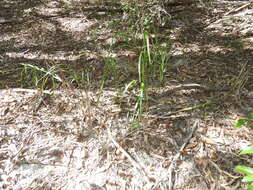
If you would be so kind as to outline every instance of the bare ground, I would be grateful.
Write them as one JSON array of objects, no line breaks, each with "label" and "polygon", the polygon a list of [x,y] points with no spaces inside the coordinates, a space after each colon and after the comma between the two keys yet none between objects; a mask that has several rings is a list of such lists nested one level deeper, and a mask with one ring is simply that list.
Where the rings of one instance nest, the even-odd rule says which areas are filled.
[{"label": "bare ground", "polygon": [[[247,115],[253,108],[253,26],[252,7],[225,16],[230,10],[242,6],[246,2],[215,2],[208,8],[193,6],[167,8],[174,18],[160,33],[163,43],[172,45],[171,66],[166,74],[166,81],[163,86],[155,85],[149,89],[150,103],[149,108],[144,114],[141,126],[138,130],[131,130],[130,116],[136,100],[135,90],[125,96],[119,95],[120,89],[108,87],[102,91],[98,90],[99,84],[92,82],[87,88],[76,88],[75,84],[65,83],[53,92],[27,89],[30,83],[23,83],[20,77],[24,63],[51,68],[55,65],[62,65],[70,70],[79,71],[92,67],[91,81],[99,81],[103,66],[103,56],[114,55],[128,59],[127,63],[136,61],[125,52],[130,50],[138,55],[138,50],[124,46],[125,41],[116,40],[109,52],[107,48],[117,31],[117,22],[111,18],[120,18],[122,12],[116,8],[111,11],[112,17],[103,16],[106,11],[97,6],[77,1],[36,1],[25,3],[21,1],[10,2],[2,1],[0,5],[0,25],[1,29],[0,40],[0,121],[0,188],[5,189],[161,189],[214,190],[239,189],[246,186],[240,182],[239,174],[232,169],[239,164],[253,165],[251,157],[237,155],[239,151],[253,143],[252,128],[234,128],[233,125],[238,118]],[[134,40],[138,45],[138,38]]]}]

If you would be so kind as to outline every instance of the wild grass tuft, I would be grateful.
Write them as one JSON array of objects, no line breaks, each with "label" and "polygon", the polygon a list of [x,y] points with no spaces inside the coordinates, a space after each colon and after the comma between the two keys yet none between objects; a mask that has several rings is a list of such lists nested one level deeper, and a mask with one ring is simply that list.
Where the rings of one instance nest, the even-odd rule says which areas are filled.
[{"label": "wild grass tuft", "polygon": [[57,68],[54,66],[53,66],[46,70],[45,68],[44,68],[29,64],[21,64],[23,65],[23,69],[21,73],[21,81],[24,86],[27,85],[37,88],[45,89],[56,88],[57,84],[57,82],[62,82],[62,79],[59,77]]}]

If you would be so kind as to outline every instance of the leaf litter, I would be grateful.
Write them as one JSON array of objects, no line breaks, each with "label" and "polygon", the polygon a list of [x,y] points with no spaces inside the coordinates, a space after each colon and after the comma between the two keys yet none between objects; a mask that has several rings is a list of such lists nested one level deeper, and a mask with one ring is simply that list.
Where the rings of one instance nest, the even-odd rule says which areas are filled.
[{"label": "leaf litter", "polygon": [[[178,39],[172,47],[171,67],[168,72],[167,80],[163,87],[150,88],[150,95],[152,99],[149,112],[144,114],[144,118],[139,129],[132,131],[127,107],[132,105],[133,97],[120,105],[115,101],[118,97],[118,92],[112,89],[100,91],[96,90],[67,89],[63,90],[45,91],[15,88],[20,86],[16,72],[20,72],[19,62],[33,62],[32,57],[42,57],[37,60],[38,64],[51,53],[47,60],[59,59],[64,63],[74,63],[74,60],[83,59],[80,53],[85,52],[85,57],[93,51],[98,55],[83,60],[96,63],[99,70],[99,60],[105,52],[99,47],[92,47],[93,42],[98,40],[96,34],[109,38],[105,31],[96,31],[92,34],[88,31],[96,28],[100,23],[90,15],[89,19],[67,18],[62,14],[55,16],[61,9],[39,9],[38,13],[29,10],[29,6],[39,6],[25,4],[30,20],[4,19],[1,23],[4,33],[9,33],[10,37],[1,36],[5,49],[1,48],[1,64],[3,64],[0,77],[1,85],[0,98],[0,174],[0,184],[2,189],[159,189],[235,189],[243,186],[233,168],[239,164],[253,163],[249,157],[237,155],[241,150],[253,144],[251,128],[234,128],[232,123],[252,110],[253,102],[250,95],[253,89],[252,62],[252,45],[250,41],[252,17],[250,10],[225,16],[229,6],[236,7],[241,5],[228,2],[214,3],[211,8],[193,12],[191,6],[185,13],[179,11],[173,24],[182,24],[170,37]],[[205,24],[196,19],[194,24],[189,26],[184,14],[189,14],[210,22]],[[58,6],[56,2],[52,1],[48,6]],[[85,44],[80,43],[79,39],[86,39]],[[70,16],[77,10],[71,8]],[[69,35],[68,31],[72,31],[77,35]],[[12,48],[11,36],[15,42]],[[90,28],[84,33],[85,27]],[[59,25],[64,26],[61,31]],[[239,73],[246,73],[247,69],[247,76]],[[78,62],[79,67],[84,66]],[[30,25],[34,27],[25,28]]]}]

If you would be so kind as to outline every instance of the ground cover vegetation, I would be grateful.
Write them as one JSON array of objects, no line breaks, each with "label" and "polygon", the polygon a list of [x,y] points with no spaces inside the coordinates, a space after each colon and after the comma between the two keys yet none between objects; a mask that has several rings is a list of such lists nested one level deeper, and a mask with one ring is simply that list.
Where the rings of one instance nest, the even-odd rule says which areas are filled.
[{"label": "ground cover vegetation", "polygon": [[253,13],[251,1],[201,1],[123,0],[119,1],[109,0],[42,0],[38,1],[6,0],[0,2],[0,135],[0,188],[5,189],[173,189],[202,190],[253,189],[252,150],[253,138],[252,134],[253,104]]}]

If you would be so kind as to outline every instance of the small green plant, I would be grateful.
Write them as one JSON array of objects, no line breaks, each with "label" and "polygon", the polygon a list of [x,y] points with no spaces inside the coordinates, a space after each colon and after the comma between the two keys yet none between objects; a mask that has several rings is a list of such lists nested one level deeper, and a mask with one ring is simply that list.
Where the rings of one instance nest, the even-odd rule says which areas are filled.
[{"label": "small green plant", "polygon": [[127,92],[133,88],[135,85],[136,87],[137,81],[138,80],[133,80],[129,82],[125,87],[122,93],[123,96],[125,96]]},{"label": "small green plant", "polygon": [[[47,70],[41,67],[29,64],[21,64],[23,65],[23,69],[21,73],[21,79],[22,83],[28,85],[32,85],[36,88],[43,88],[41,89],[50,88],[55,88],[56,86],[56,82],[63,82],[57,73],[58,72],[55,66],[51,67]],[[51,84],[51,86],[46,86],[49,84]]]},{"label": "small green plant", "polygon": [[[245,175],[242,180],[242,182],[252,183],[250,185],[249,183],[247,190],[253,190],[253,168],[243,165],[239,165],[235,167],[235,169],[236,171]],[[241,152],[240,151],[240,155],[247,154],[253,154],[253,146],[250,147],[246,149]]]},{"label": "small green plant", "polygon": [[161,62],[159,64],[159,78],[160,82],[164,82],[164,77],[166,70],[167,72],[168,62],[168,57],[169,57],[167,53],[163,51],[159,51],[159,53],[161,60],[160,60]]},{"label": "small green plant", "polygon": [[75,84],[78,87],[82,87],[89,86],[90,82],[91,78],[90,80],[90,75],[92,75],[92,71],[89,70],[91,69],[87,69],[80,71],[71,71],[67,69],[63,71],[65,72],[64,73],[68,75],[68,80],[71,84]]},{"label": "small green plant", "polygon": [[139,110],[140,114],[142,113],[143,109],[143,104],[148,98],[148,86],[150,75],[150,70],[149,70],[152,64],[151,56],[150,47],[149,37],[147,32],[144,32],[143,36],[144,42],[143,41],[144,45],[143,51],[140,54],[138,64],[139,82],[140,85],[139,90],[140,93],[138,98],[139,106]]},{"label": "small green plant", "polygon": [[130,131],[132,131],[140,129],[140,126],[139,122],[133,122],[130,127]]},{"label": "small green plant", "polygon": [[150,69],[152,65],[152,61],[151,57],[150,46],[149,37],[147,32],[144,32],[143,37],[144,39],[143,44],[144,42],[144,47],[140,54],[138,64],[139,82],[142,83],[146,84],[146,86],[147,86],[150,73]]},{"label": "small green plant", "polygon": [[79,85],[84,83],[86,76],[85,78],[85,74],[83,70],[81,73],[76,73],[75,71],[72,75],[72,80],[70,81],[71,83],[75,82]]},{"label": "small green plant", "polygon": [[168,66],[168,60],[170,55],[163,49],[156,46],[153,52],[153,48],[152,50],[149,37],[148,32],[144,32],[143,35],[143,49],[140,53],[138,63],[138,68],[139,82],[138,80],[139,88],[139,94],[137,97],[137,99],[135,107],[135,111],[136,113],[134,115],[135,121],[138,117],[138,122],[141,122],[144,110],[148,108],[148,87],[150,83],[150,79],[156,77],[158,73],[158,77],[161,83],[164,81],[164,76]]},{"label": "small green plant", "polygon": [[243,117],[239,119],[238,120],[234,125],[235,127],[239,127],[243,126],[252,127],[253,117],[253,112],[250,112],[247,117]]},{"label": "small green plant", "polygon": [[[245,175],[242,180],[242,182],[247,182],[247,183],[251,182],[250,183],[248,187],[247,190],[253,190],[253,168],[243,165],[239,165],[235,167],[235,169],[236,171]],[[249,127],[252,126],[253,114],[253,112],[250,112],[246,118],[241,118],[233,125],[236,127],[240,127],[244,125]],[[253,154],[253,146],[250,147],[240,152],[240,155],[247,154]]]},{"label": "small green plant", "polygon": [[142,120],[142,115],[145,108],[149,106],[147,104],[148,96],[148,92],[149,72],[149,68],[151,64],[152,60],[151,61],[150,47],[148,33],[146,32],[144,32],[143,36],[144,42],[143,40],[144,46],[144,47],[139,56],[138,66],[139,82],[138,80],[139,86],[139,92],[137,98],[137,99],[134,110],[135,110],[135,113],[133,115],[132,120],[131,118],[133,124],[132,125],[135,129],[137,125],[139,128],[139,124]]},{"label": "small green plant", "polygon": [[140,128],[140,123],[142,119],[143,105],[144,97],[143,99],[144,91],[144,87],[140,88],[142,87],[138,86],[139,84],[139,82],[137,80],[133,80],[126,84],[126,85],[123,91],[119,93],[119,97],[118,95],[117,100],[120,104],[121,103],[123,98],[125,99],[129,97],[129,94],[132,92],[130,91],[137,88],[138,90],[139,88],[139,92],[137,96],[135,105],[133,114],[132,112],[130,116],[130,121],[131,125],[130,126],[130,130],[135,130]]},{"label": "small green plant", "polygon": [[118,70],[116,63],[117,65],[116,59],[111,57],[106,57],[104,61],[104,67],[102,77],[100,83],[100,87],[98,96],[97,100],[97,104],[101,103],[100,102],[100,99],[103,92],[103,90],[106,84],[109,80],[115,82],[113,81],[117,81],[118,77],[117,68]]},{"label": "small green plant", "polygon": [[102,83],[104,83],[104,84],[109,80],[114,81],[114,82],[118,80],[119,76],[117,70],[118,72],[117,62],[115,58],[111,57],[106,57],[104,61],[104,66],[102,78]]},{"label": "small green plant", "polygon": [[152,59],[153,65],[152,63],[153,70],[153,77],[159,79],[160,83],[164,83],[165,77],[165,73],[167,72],[169,65],[169,59],[171,55],[169,52],[169,48],[165,47],[161,47],[158,42],[158,45],[155,45],[152,52]]},{"label": "small green plant", "polygon": [[102,80],[100,86],[98,95],[96,103],[98,106],[100,103],[100,99],[103,93],[104,86],[105,82],[105,80]]},{"label": "small green plant", "polygon": [[225,43],[225,47],[230,48],[238,49],[242,49],[244,45],[243,41],[239,40],[235,40],[233,41],[229,41]]}]

